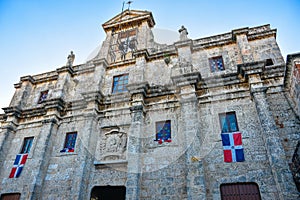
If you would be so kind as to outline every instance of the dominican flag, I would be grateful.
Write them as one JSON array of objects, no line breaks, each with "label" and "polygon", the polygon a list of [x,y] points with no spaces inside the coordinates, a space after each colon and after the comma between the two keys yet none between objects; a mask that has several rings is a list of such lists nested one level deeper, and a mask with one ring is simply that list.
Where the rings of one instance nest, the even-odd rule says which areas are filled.
[{"label": "dominican flag", "polygon": [[9,178],[18,178],[20,175],[27,159],[28,155],[29,154],[17,154],[13,167],[9,176]]},{"label": "dominican flag", "polygon": [[74,152],[74,148],[65,148],[60,151],[61,152]]},{"label": "dominican flag", "polygon": [[223,147],[224,157],[224,162],[241,162],[245,161],[243,149],[242,144],[242,137],[240,132],[235,132],[231,133],[223,133],[221,134]]}]

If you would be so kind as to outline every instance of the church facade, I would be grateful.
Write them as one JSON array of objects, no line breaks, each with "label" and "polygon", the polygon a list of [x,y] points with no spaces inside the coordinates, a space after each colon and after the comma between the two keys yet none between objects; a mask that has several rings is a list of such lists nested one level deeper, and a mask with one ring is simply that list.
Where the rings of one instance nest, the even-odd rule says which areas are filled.
[{"label": "church facade", "polygon": [[14,85],[16,90],[9,107],[3,108],[5,114],[0,115],[0,191],[1,199],[128,199],[179,199],[262,199],[279,200],[300,198],[296,186],[299,182],[300,154],[297,158],[300,125],[299,120],[299,84],[300,54],[289,55],[286,65],[276,41],[276,30],[267,25],[249,28],[239,28],[223,34],[194,40],[189,39],[187,30],[183,25],[179,30],[179,39],[170,45],[156,43],[152,32],[155,22],[151,12],[135,10],[126,10],[102,25],[106,36],[101,48],[94,58],[80,65],[73,65],[74,53],[69,54],[67,65],[46,73],[21,77],[20,82]]}]

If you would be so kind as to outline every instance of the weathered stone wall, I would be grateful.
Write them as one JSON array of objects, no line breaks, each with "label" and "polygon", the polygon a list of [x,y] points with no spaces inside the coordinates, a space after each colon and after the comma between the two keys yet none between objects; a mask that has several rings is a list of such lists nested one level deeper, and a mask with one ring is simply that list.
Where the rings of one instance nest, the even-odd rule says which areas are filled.
[{"label": "weathered stone wall", "polygon": [[291,163],[292,158],[297,144],[300,139],[300,124],[299,119],[296,114],[292,108],[291,104],[290,106],[291,101],[286,93],[282,92],[278,92],[280,93],[270,93],[268,96],[268,100],[270,103],[270,108],[273,116],[280,135],[281,137],[281,141],[285,151],[288,163]]},{"label": "weathered stone wall", "polygon": [[274,65],[283,64],[284,64],[284,60],[280,51],[280,49],[274,37],[269,37],[271,38],[264,38],[260,40],[254,40],[249,42],[250,45],[253,53],[254,60],[261,60],[272,59]]},{"label": "weathered stone wall", "polygon": [[[203,78],[214,77],[214,76],[228,73],[236,72],[237,70],[236,65],[241,63],[241,56],[239,52],[238,53],[238,48],[236,44],[228,44],[230,45],[215,47],[210,48],[206,48],[199,50],[195,51],[192,55],[193,58],[192,63],[195,69],[195,71],[200,71],[201,75]],[[220,72],[212,73],[210,69],[209,62],[209,58],[213,57],[217,57],[215,56],[222,56],[224,64],[225,70]]]},{"label": "weathered stone wall", "polygon": [[[198,156],[203,159],[205,178],[205,183],[207,190],[207,199],[220,199],[220,184],[224,183],[245,182],[256,182],[260,189],[261,195],[263,199],[278,199],[278,194],[275,188],[275,186],[272,173],[269,168],[269,163],[264,142],[261,136],[262,132],[256,111],[254,102],[248,97],[248,98],[234,100],[228,101],[214,102],[207,104],[199,104],[199,110],[200,116],[199,123],[203,140],[201,146],[201,150]],[[223,148],[220,134],[221,132],[219,121],[218,113],[230,112],[231,111],[235,111],[236,113],[239,129],[242,134],[242,139],[245,157],[245,162],[237,163],[224,163],[223,158]]]},{"label": "weathered stone wall", "polygon": [[182,155],[175,161],[164,167],[159,170],[157,170],[150,172],[145,172],[142,174],[141,195],[140,199],[150,200],[151,199],[155,200],[162,199],[170,199],[179,200],[187,198],[186,177],[187,170],[185,163],[185,157],[186,156]]},{"label": "weathered stone wall", "polygon": [[[97,56],[84,64],[76,66],[65,66],[48,73],[24,77],[15,85],[16,91],[9,108],[4,109],[6,114],[0,117],[0,167],[1,193],[21,192],[21,199],[89,199],[92,189],[96,186],[126,186],[126,199],[220,199],[220,185],[224,183],[235,183],[254,182],[258,184],[262,199],[292,199],[297,196],[288,167],[287,162],[291,162],[293,151],[299,138],[299,121],[291,100],[284,87],[284,62],[275,39],[276,31],[267,25],[258,27],[237,29],[225,34],[195,40],[191,40],[181,33],[181,39],[170,46],[156,44],[150,29],[154,24],[151,15],[135,25],[139,26],[138,37],[139,48],[134,54],[134,58],[114,63],[109,59],[108,51],[112,32],[111,22],[103,26],[108,36]],[[239,130],[242,134],[245,162],[233,163],[225,163],[223,159],[223,149],[220,134],[219,113],[232,112],[236,113]],[[21,176],[15,180],[8,178],[16,154],[20,152],[24,137],[34,136],[34,143]],[[171,120],[171,141],[160,144],[155,139],[157,121]],[[128,74],[129,79],[127,87],[128,91],[112,94],[113,76]],[[75,152],[61,153],[67,132],[77,132]],[[209,64],[209,57],[222,56],[226,70],[212,73]],[[50,90],[47,99],[41,104],[37,104],[41,91]],[[271,58],[274,63],[272,66],[266,66],[265,60]]]}]

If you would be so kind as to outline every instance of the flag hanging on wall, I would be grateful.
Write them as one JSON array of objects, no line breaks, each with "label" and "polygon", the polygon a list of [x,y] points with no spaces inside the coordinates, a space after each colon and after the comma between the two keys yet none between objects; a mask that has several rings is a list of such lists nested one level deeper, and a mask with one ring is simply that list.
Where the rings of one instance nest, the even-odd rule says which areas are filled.
[{"label": "flag hanging on wall", "polygon": [[241,162],[245,161],[243,149],[242,144],[242,137],[240,132],[235,132],[231,133],[223,133],[221,134],[223,147],[224,158],[224,162]]},{"label": "flag hanging on wall", "polygon": [[27,159],[28,155],[29,154],[17,154],[16,157],[13,167],[9,176],[9,178],[18,178],[20,175]]}]

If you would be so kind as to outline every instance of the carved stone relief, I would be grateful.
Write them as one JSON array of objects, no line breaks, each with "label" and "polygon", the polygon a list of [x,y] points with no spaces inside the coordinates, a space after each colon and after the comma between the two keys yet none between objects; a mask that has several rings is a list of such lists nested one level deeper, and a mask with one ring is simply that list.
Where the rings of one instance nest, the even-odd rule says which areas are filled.
[{"label": "carved stone relief", "polygon": [[127,134],[123,132],[121,132],[117,129],[113,129],[105,133],[101,136],[100,149],[100,160],[103,161],[108,161],[113,160],[111,161],[120,160],[126,160],[127,139]]}]

